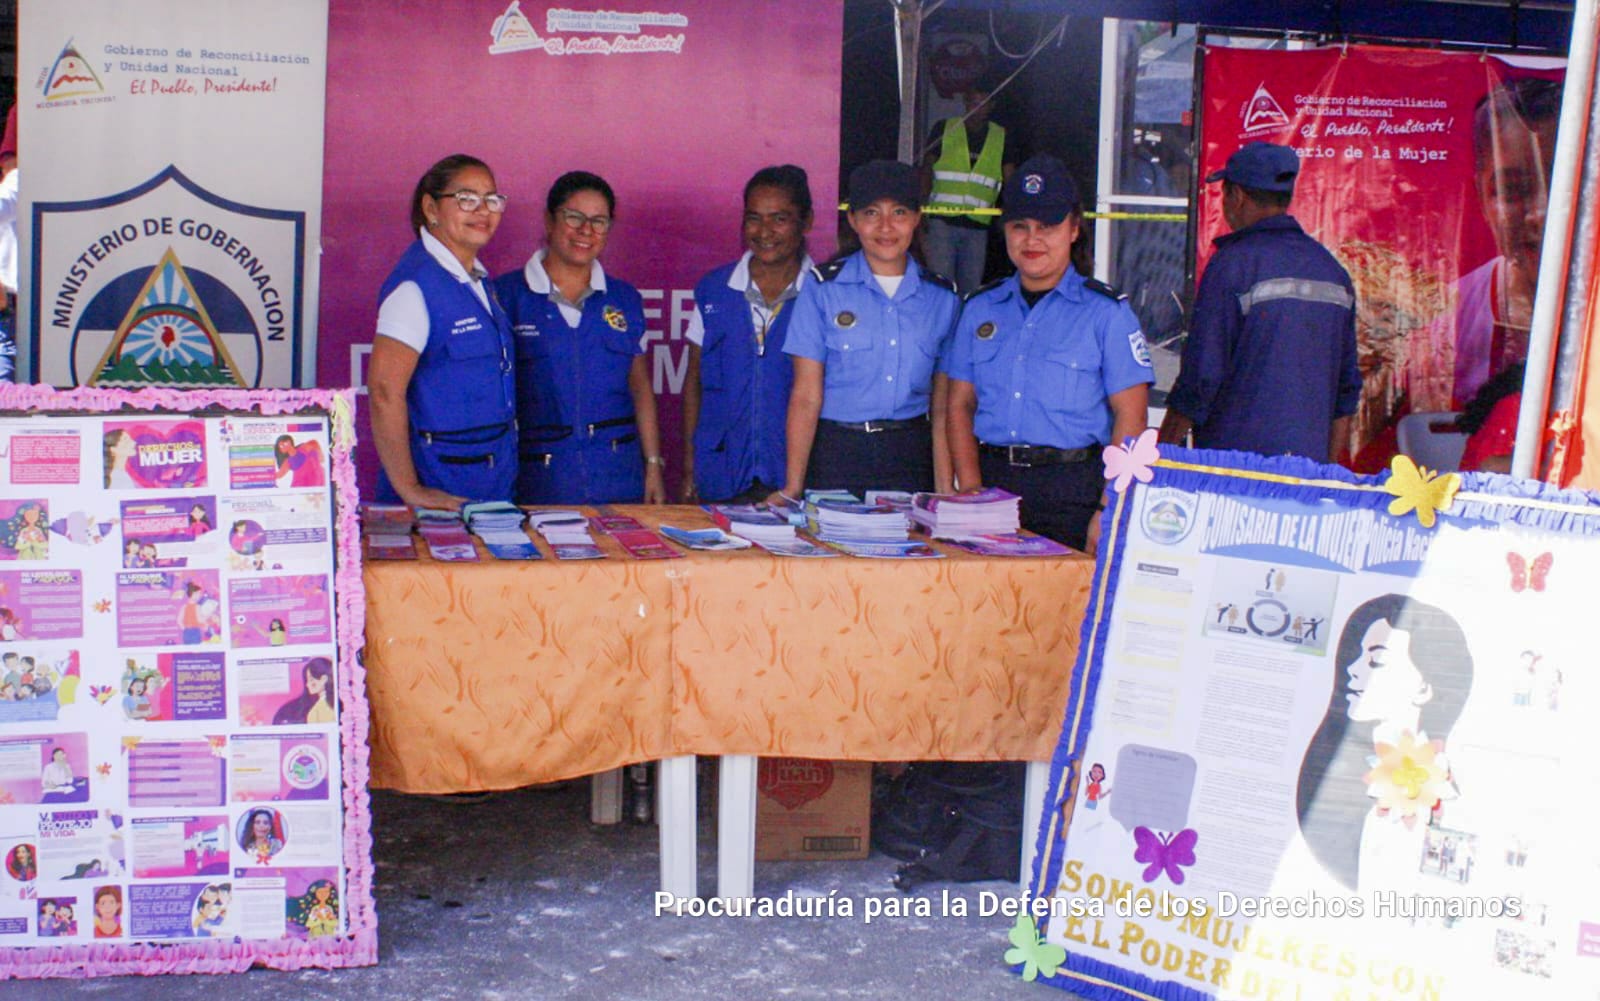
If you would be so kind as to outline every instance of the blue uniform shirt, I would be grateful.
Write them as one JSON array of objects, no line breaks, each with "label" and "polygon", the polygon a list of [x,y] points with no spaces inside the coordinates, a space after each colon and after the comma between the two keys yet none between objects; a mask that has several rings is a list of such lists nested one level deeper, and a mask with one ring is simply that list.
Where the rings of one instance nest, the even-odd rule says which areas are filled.
[{"label": "blue uniform shirt", "polygon": [[1168,397],[1167,406],[1194,421],[1196,446],[1253,451],[1268,455],[1291,453],[1326,462],[1332,421],[1357,411],[1362,388],[1356,350],[1354,289],[1346,270],[1289,215],[1276,215],[1215,240],[1216,252],[1206,268],[1197,295],[1192,326],[1184,347],[1180,373]]},{"label": "blue uniform shirt", "polygon": [[973,384],[978,399],[973,428],[980,442],[999,445],[1024,444],[1068,449],[1109,443],[1114,421],[1107,397],[1136,385],[1154,382],[1148,350],[1137,320],[1129,306],[1100,282],[1090,286],[1080,274],[1070,268],[1058,285],[1029,308],[1016,275],[974,294],[966,303],[950,350],[949,377]]},{"label": "blue uniform shirt", "polygon": [[818,268],[799,293],[784,347],[785,353],[822,362],[825,367],[821,419],[844,422],[912,419],[929,413],[933,373],[942,370],[941,360],[961,305],[948,281],[921,270],[912,258],[893,299],[886,296],[868,266],[862,251]]},{"label": "blue uniform shirt", "polygon": [[543,292],[530,288],[529,279],[545,277],[541,264],[537,269],[502,274],[494,283],[500,300],[510,316],[515,338],[520,456],[517,501],[532,504],[565,504],[637,502],[643,498],[643,467],[628,376],[635,355],[644,354],[644,320],[641,297],[631,285],[602,275],[583,302],[580,324],[572,328],[549,293],[547,277]]}]

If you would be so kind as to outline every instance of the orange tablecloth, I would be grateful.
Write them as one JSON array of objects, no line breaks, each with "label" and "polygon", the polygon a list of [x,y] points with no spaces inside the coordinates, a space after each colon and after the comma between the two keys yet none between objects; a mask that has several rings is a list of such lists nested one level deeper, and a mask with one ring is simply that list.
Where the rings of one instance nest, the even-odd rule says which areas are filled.
[{"label": "orange tablecloth", "polygon": [[[367,679],[372,712],[371,785],[417,793],[506,788],[594,773],[634,762],[686,754],[788,755],[868,760],[1049,760],[1057,740],[1093,564],[1085,557],[1000,559],[953,552],[943,560],[785,559],[748,549],[732,553],[692,553],[681,560],[441,563],[429,561],[367,563]],[[710,522],[697,508],[618,507],[650,526],[703,527]],[[621,555],[611,539],[596,535],[603,549]]]}]

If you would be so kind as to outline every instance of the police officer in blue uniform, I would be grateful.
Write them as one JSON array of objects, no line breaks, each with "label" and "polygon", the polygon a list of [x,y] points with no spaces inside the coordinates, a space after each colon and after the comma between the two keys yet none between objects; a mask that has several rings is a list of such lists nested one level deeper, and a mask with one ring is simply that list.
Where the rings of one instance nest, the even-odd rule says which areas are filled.
[{"label": "police officer in blue uniform", "polygon": [[785,423],[794,367],[783,350],[795,300],[811,265],[804,243],[814,217],[806,171],[794,165],[763,167],[745,186],[742,235],[747,250],[739,261],[712,270],[695,288],[696,307],[686,332],[689,348],[683,395],[684,460],[682,489],[684,501],[762,501],[786,479]]},{"label": "police officer in blue uniform", "polygon": [[382,286],[377,326],[368,374],[373,434],[382,466],[377,490],[380,500],[417,506],[455,508],[465,500],[510,500],[517,467],[512,328],[475,256],[495,233],[506,205],[486,164],[470,156],[456,155],[439,161],[418,181],[411,200],[411,224],[419,234]]},{"label": "police officer in blue uniform", "polygon": [[974,293],[965,304],[951,349],[948,436],[958,487],[966,492],[997,485],[1021,496],[1022,527],[1081,549],[1089,548],[1089,530],[1104,490],[1102,448],[1145,430],[1152,366],[1137,319],[1123,298],[1110,287],[1082,276],[1073,266],[1073,245],[1083,228],[1078,191],[1061,160],[1041,154],[1026,161],[1004,185],[1001,218],[1008,254],[1018,273]]},{"label": "police officer in blue uniform", "polygon": [[771,499],[798,498],[806,487],[848,490],[859,495],[868,489],[948,490],[951,471],[944,436],[931,434],[934,427],[942,427],[947,388],[941,361],[961,306],[951,281],[921,268],[908,252],[921,217],[916,168],[892,161],[872,161],[853,170],[848,183],[848,223],[861,242],[861,250],[816,269],[798,297],[784,349],[794,360],[794,380],[787,417],[787,460],[784,487]]},{"label": "police officer in blue uniform", "polygon": [[497,277],[494,284],[511,317],[514,332],[520,440],[516,501],[526,504],[662,503],[665,499],[664,464],[647,355],[642,300],[633,286],[606,275],[599,262],[615,215],[615,196],[607,181],[594,174],[575,170],[559,177],[547,195],[546,247],[535,253],[522,270]]}]

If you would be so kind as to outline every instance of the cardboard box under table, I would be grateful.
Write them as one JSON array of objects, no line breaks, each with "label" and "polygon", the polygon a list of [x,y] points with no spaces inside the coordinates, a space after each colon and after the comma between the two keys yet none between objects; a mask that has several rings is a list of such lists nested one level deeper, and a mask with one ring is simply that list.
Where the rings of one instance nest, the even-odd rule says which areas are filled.
[{"label": "cardboard box under table", "polygon": [[[1094,563],[1085,556],[998,559],[951,551],[945,560],[783,559],[758,550],[691,553],[681,560],[631,561],[608,537],[596,537],[611,559],[583,562],[542,561],[441,564],[429,560],[366,564],[368,693],[372,708],[372,786],[425,793],[511,788],[602,772],[635,762],[659,759],[663,888],[679,896],[695,896],[694,754],[721,755],[718,895],[731,898],[752,894],[758,755],[858,761],[1018,760],[1045,764],[1030,770],[1029,811],[1037,810],[1061,724]],[[617,506],[647,526],[708,527],[710,519],[697,508]],[[1037,830],[1031,812],[1022,830]]]},{"label": "cardboard box under table", "polygon": [[761,759],[758,767],[755,857],[756,861],[838,859],[863,859],[869,854],[872,768],[870,763],[784,757]]}]

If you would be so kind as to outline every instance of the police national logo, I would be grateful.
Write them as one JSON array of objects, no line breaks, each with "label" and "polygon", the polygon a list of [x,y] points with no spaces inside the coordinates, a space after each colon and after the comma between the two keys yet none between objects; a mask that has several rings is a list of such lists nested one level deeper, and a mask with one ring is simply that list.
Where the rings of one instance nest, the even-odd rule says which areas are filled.
[{"label": "police national logo", "polygon": [[170,166],[145,183],[119,194],[88,201],[34,203],[32,348],[38,378],[47,384],[120,387],[179,386],[289,387],[296,384],[302,339],[302,253],[305,237],[305,213],[242,205],[205,190]]},{"label": "police national logo", "polygon": [[1136,330],[1128,334],[1128,340],[1132,356],[1139,365],[1146,367],[1152,367],[1153,363],[1147,341],[1141,330]]},{"label": "police national logo", "polygon": [[1023,188],[1024,192],[1030,195],[1037,195],[1042,191],[1043,185],[1043,180],[1042,175],[1035,173],[1026,174],[1023,180]]},{"label": "police national logo", "polygon": [[607,305],[604,309],[602,314],[605,321],[612,329],[624,333],[629,329],[625,314],[615,306]]}]

